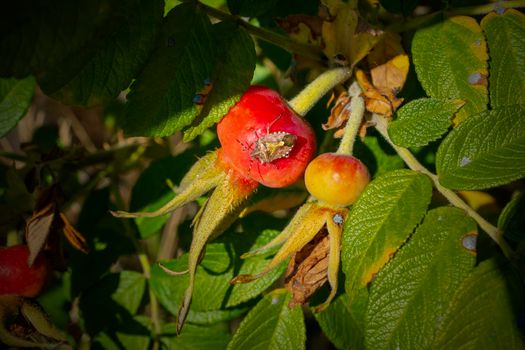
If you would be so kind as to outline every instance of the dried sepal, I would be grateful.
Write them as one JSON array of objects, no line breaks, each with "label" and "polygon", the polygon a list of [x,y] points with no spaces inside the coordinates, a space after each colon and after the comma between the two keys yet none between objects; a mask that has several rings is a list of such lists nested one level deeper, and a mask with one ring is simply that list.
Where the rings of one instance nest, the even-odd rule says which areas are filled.
[{"label": "dried sepal", "polygon": [[[235,277],[231,282],[232,284],[245,283],[252,281],[262,276],[270,271],[303,247],[311,240],[324,225],[324,209],[315,203],[306,203],[307,208],[300,215],[296,215],[282,233],[276,239],[281,236],[286,238],[283,245],[276,254],[268,265],[260,272],[254,275],[245,274]],[[269,244],[264,247],[263,248],[269,247]]]},{"label": "dried sepal", "polygon": [[290,292],[293,295],[287,306],[292,307],[301,304],[306,304],[311,296],[327,281],[327,276],[329,248],[330,243],[327,230],[323,229],[306,245],[299,251],[294,254],[289,262],[285,277],[285,286]]}]

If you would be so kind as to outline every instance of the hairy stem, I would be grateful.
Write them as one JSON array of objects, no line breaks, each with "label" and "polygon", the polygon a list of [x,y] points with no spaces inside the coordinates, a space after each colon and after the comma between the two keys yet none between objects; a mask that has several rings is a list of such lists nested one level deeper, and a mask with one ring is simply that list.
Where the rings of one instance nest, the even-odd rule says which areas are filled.
[{"label": "hairy stem", "polygon": [[412,30],[422,27],[426,23],[430,22],[436,18],[446,16],[452,16],[463,15],[470,16],[486,14],[492,11],[496,11],[511,8],[525,7],[525,0],[517,0],[515,1],[497,1],[487,4],[451,9],[445,11],[441,10],[413,18],[405,22],[401,22],[398,20],[386,27],[386,31],[391,31],[400,32]]},{"label": "hairy stem", "polygon": [[475,220],[482,230],[486,232],[500,247],[505,255],[509,260],[514,260],[515,254],[504,239],[501,231],[486,220],[481,216],[458,196],[455,192],[441,185],[437,176],[424,167],[414,156],[408,149],[395,145],[389,137],[387,130],[387,121],[381,116],[374,114],[372,120],[375,124],[375,128],[396,151],[410,169],[420,172],[430,177],[436,189],[453,205],[466,211],[467,214]]},{"label": "hairy stem", "polygon": [[361,90],[357,82],[353,82],[348,91],[351,98],[351,103],[342,110],[349,108],[350,114],[345,128],[343,137],[336,153],[352,155],[354,143],[363,119],[365,110],[364,99],[360,96]]},{"label": "hairy stem", "polygon": [[207,14],[215,18],[223,21],[227,20],[236,22],[240,26],[244,28],[247,32],[260,39],[274,44],[296,54],[319,61],[324,61],[325,57],[320,47],[301,43],[279,34],[271,31],[254,26],[239,17],[224,12],[212,7],[199,2],[199,7]]},{"label": "hairy stem", "polygon": [[329,91],[339,84],[340,84],[349,79],[352,74],[352,70],[346,67],[336,68],[325,71],[309,84],[295,97],[288,103],[296,113],[301,116],[305,116],[312,107]]}]

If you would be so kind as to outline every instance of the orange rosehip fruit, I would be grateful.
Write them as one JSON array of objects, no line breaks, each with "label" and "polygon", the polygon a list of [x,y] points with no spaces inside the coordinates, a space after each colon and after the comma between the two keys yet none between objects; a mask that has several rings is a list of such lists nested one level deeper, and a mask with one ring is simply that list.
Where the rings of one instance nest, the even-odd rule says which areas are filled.
[{"label": "orange rosehip fruit", "polygon": [[245,177],[256,181],[268,187],[283,187],[292,184],[302,176],[306,167],[315,154],[316,144],[315,134],[309,124],[292,110],[284,99],[275,91],[263,86],[251,86],[243,95],[237,104],[233,107],[229,111],[217,125],[217,134],[222,147],[221,157],[222,161]]},{"label": "orange rosehip fruit", "polygon": [[25,245],[18,245],[5,248],[0,248],[0,295],[15,295],[29,297],[34,297],[38,295],[42,289],[47,279],[49,273],[50,267],[46,258],[41,254],[36,258],[31,268],[28,264],[29,248]]},{"label": "orange rosehip fruit", "polygon": [[307,167],[305,173],[305,181],[306,187],[310,194],[319,200],[335,206],[347,206],[354,203],[360,195],[370,180],[368,169],[361,161],[353,156],[334,153],[324,153],[312,160]]}]

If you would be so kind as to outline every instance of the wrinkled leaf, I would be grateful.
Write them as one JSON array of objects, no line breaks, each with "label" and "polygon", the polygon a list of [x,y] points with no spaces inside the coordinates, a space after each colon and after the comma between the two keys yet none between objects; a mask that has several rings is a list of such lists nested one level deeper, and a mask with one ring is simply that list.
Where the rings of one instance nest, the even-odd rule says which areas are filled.
[{"label": "wrinkled leaf", "polygon": [[214,327],[206,327],[188,324],[180,335],[176,335],[176,324],[172,323],[168,323],[163,326],[161,337],[162,348],[169,350],[217,350],[226,349],[228,342],[230,341],[231,337],[227,329],[222,329],[216,326]]},{"label": "wrinkled leaf", "polygon": [[436,330],[443,326],[444,317],[450,302],[457,289],[472,270],[476,260],[476,245],[477,229],[476,224],[463,210],[449,207],[440,207],[429,212],[410,240],[378,274],[371,287],[370,296],[366,317],[365,342],[368,349],[430,348]]},{"label": "wrinkled leaf", "polygon": [[[347,294],[343,294],[332,301],[328,308],[319,313],[314,313],[314,315],[324,333],[333,344],[339,349],[364,349],[364,335],[362,326],[363,320],[359,321],[355,320],[356,314],[352,311]],[[362,314],[365,312],[361,312],[357,314]]]},{"label": "wrinkled leaf", "polygon": [[288,304],[290,297],[289,293],[286,290],[280,289],[272,292],[265,296],[248,314],[241,323],[228,346],[229,350],[241,349],[278,350],[299,350],[305,348],[305,329],[302,311],[299,307],[289,309]]},{"label": "wrinkled leaf", "polygon": [[525,106],[516,105],[483,112],[470,118],[449,134],[441,144],[436,155],[436,164],[439,180],[443,186],[455,189],[482,189],[505,184],[525,176]]},{"label": "wrinkled leaf", "polygon": [[25,114],[31,103],[36,86],[35,79],[31,76],[21,80],[13,79],[0,79],[0,137],[2,137],[15,127],[18,122]]},{"label": "wrinkled leaf", "polygon": [[405,147],[425,146],[430,142],[436,140],[445,133],[452,124],[452,117],[463,104],[462,101],[441,100],[432,98],[422,98],[410,102],[397,111],[396,116],[396,120],[389,124],[388,132],[393,142],[400,146]]},{"label": "wrinkled leaf", "polygon": [[366,288],[380,270],[407,239],[425,214],[432,192],[431,182],[427,177],[416,172],[407,170],[397,170],[385,174],[377,178],[369,184],[351,210],[345,225],[342,246],[342,255],[343,271],[345,275],[345,288],[351,303],[360,294],[367,294]]},{"label": "wrinkled leaf", "polygon": [[203,125],[187,134],[186,139],[191,139],[220,119],[237,100],[240,95],[249,85],[255,65],[255,54],[251,38],[241,29],[234,24],[227,22],[212,25],[207,16],[193,3],[184,3],[174,8],[166,17],[157,46],[148,63],[133,85],[128,96],[127,117],[125,129],[128,133],[137,135],[160,136],[169,135],[188,126],[205,121]]},{"label": "wrinkled leaf", "polygon": [[488,100],[487,80],[488,72],[487,65],[488,57],[485,39],[478,23],[471,17],[460,16],[450,18],[436,24],[421,28],[416,32],[412,44],[413,59],[418,78],[429,97],[441,99],[459,99],[465,101],[465,105],[459,112],[455,121],[460,122],[468,116],[476,114],[487,108]]},{"label": "wrinkled leaf", "polygon": [[490,55],[490,73],[489,80],[490,100],[492,108],[525,103],[525,15],[517,10],[509,9],[502,16],[495,12],[491,12],[480,22],[487,38]]},{"label": "wrinkled leaf", "polygon": [[162,17],[162,2],[158,0],[141,0],[117,1],[103,0],[91,1],[87,0],[72,2],[65,0],[59,0],[52,3],[26,0],[17,2],[14,7],[4,11],[1,19],[3,36],[0,40],[0,50],[3,54],[0,60],[0,74],[9,76],[24,77],[31,73],[36,77],[40,86],[45,93],[66,103],[78,105],[91,105],[103,103],[112,98],[126,88],[148,58]]},{"label": "wrinkled leaf", "polygon": [[493,259],[481,262],[472,272],[459,287],[453,299],[449,301],[449,307],[442,319],[442,327],[438,328],[435,343],[431,348],[440,349],[525,349],[525,342],[523,336],[518,327],[516,309],[509,291],[509,285],[502,273],[502,269],[498,267],[498,263]]},{"label": "wrinkled leaf", "polygon": [[219,121],[240,98],[241,94],[247,89],[252,78],[256,59],[254,44],[250,36],[236,24],[232,22],[221,22],[213,26],[213,37],[214,43],[218,48],[214,63],[213,72],[210,77],[213,88],[206,98],[205,103],[199,113],[198,118],[202,119],[198,126],[189,128],[184,135],[184,141],[188,142]]}]

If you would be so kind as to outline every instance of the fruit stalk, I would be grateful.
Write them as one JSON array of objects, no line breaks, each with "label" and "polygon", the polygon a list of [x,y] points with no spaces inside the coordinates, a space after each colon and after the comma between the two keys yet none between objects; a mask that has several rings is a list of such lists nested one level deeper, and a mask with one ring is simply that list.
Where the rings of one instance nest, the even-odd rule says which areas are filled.
[{"label": "fruit stalk", "polygon": [[337,153],[341,154],[345,154],[352,155],[353,151],[353,146],[361,125],[365,110],[364,100],[361,96],[361,90],[357,82],[353,82],[348,91],[351,98],[351,101],[349,107],[350,113],[345,129],[343,137],[338,148]]},{"label": "fruit stalk", "polygon": [[300,116],[304,117],[310,110],[325,94],[336,86],[342,83],[351,77],[352,73],[351,69],[347,67],[343,67],[339,68],[335,68],[324,72],[308,85],[295,97],[291,100],[289,102],[290,107]]}]

